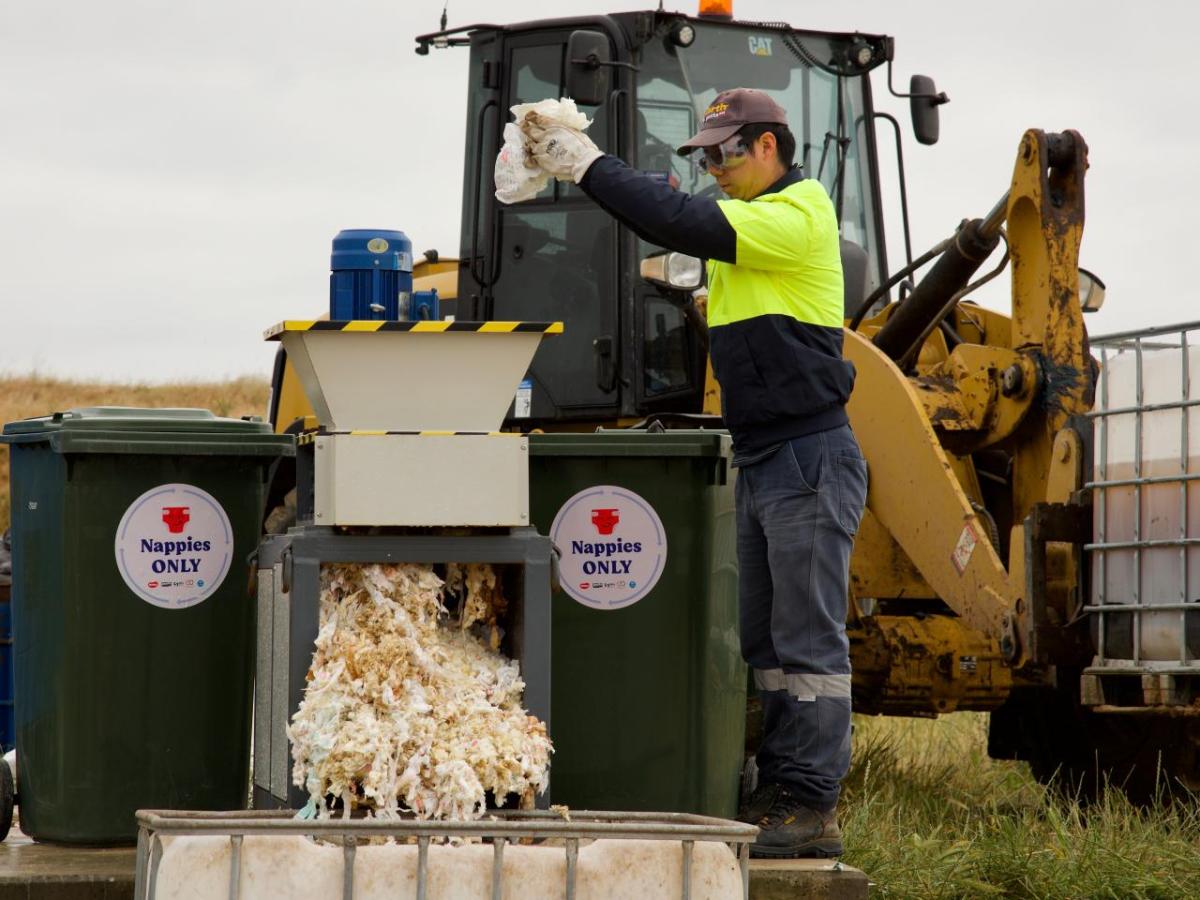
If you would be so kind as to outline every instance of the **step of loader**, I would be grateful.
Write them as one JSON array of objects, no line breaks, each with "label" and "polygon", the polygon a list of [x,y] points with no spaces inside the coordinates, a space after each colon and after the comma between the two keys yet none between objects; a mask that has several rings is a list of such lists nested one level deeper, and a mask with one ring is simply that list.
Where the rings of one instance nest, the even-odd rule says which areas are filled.
[{"label": "step of loader", "polygon": [[752,859],[750,865],[750,900],[861,900],[868,897],[869,880],[862,871],[838,861],[811,859],[775,860]]}]

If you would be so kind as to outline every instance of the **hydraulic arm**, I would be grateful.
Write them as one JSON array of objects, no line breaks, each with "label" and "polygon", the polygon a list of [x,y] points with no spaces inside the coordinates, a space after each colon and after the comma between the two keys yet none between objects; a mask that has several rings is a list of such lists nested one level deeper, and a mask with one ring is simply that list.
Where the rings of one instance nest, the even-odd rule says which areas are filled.
[{"label": "hydraulic arm", "polygon": [[[1080,553],[1088,521],[1074,494],[1080,488],[1083,440],[1071,420],[1090,409],[1094,381],[1078,292],[1078,251],[1082,230],[1086,144],[1075,131],[1049,135],[1032,129],[1022,139],[1010,190],[987,216],[964,223],[947,249],[909,297],[846,333],[845,352],[859,372],[848,410],[871,470],[868,511],[852,564],[856,596],[874,600],[890,613],[929,608],[929,600],[940,601],[949,611],[960,640],[931,632],[888,644],[888,617],[879,614],[850,627],[864,647],[855,662],[876,659],[875,688],[887,697],[876,665],[884,644],[893,662],[893,695],[920,672],[915,657],[926,658],[934,646],[959,647],[943,679],[960,686],[939,696],[985,708],[1002,700],[1012,681],[979,662],[994,649],[1016,671],[1063,659],[1072,642],[1063,627],[1079,600]],[[969,290],[968,282],[1003,238],[1012,262],[1012,318],[959,302]],[[986,646],[965,652],[967,630],[983,636]]]}]

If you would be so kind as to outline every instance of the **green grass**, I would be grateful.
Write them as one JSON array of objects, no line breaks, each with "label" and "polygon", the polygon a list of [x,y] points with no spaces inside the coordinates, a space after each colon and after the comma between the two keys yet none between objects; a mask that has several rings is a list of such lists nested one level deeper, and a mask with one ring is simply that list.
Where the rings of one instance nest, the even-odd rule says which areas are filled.
[{"label": "green grass", "polygon": [[1163,803],[1147,810],[1134,808],[1115,790],[1088,808],[1050,793],[1034,782],[1025,764],[991,760],[986,756],[986,714],[958,713],[936,720],[855,718],[854,757],[844,796],[841,818],[846,840],[846,862],[865,871],[875,885],[872,896],[928,898],[1007,897],[1026,898],[1200,898],[1200,804]]}]

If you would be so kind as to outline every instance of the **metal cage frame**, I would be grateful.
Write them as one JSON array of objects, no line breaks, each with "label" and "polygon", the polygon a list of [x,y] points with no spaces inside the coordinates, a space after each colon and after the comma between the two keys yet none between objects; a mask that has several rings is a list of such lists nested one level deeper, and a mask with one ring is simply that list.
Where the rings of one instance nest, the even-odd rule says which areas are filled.
[{"label": "metal cage frame", "polygon": [[228,835],[231,844],[228,900],[240,900],[241,846],[246,835],[302,835],[341,843],[343,850],[343,900],[352,900],[354,893],[354,862],[358,839],[382,836],[416,842],[418,849],[416,899],[427,900],[428,848],[434,838],[474,837],[492,841],[491,899],[498,900],[503,896],[503,861],[506,844],[524,840],[551,839],[562,840],[566,861],[565,888],[567,900],[576,897],[576,865],[580,842],[607,839],[663,840],[680,842],[682,849],[682,899],[690,900],[692,852],[696,842],[721,842],[730,846],[738,860],[744,900],[749,898],[749,849],[759,830],[755,826],[722,819],[681,813],[570,811],[569,818],[554,811],[496,811],[487,819],[471,821],[425,821],[412,818],[298,820],[292,811],[267,810],[219,812],[139,810],[134,897],[138,900],[155,900],[158,870],[163,854],[162,835]]},{"label": "metal cage frame", "polygon": [[[1188,548],[1200,544],[1200,536],[1188,537],[1189,484],[1200,479],[1200,472],[1188,473],[1188,462],[1191,446],[1188,421],[1189,410],[1200,405],[1200,398],[1193,397],[1190,380],[1189,349],[1200,346],[1200,321],[1110,334],[1091,338],[1091,348],[1099,351],[1101,368],[1098,401],[1088,417],[1097,433],[1093,475],[1084,485],[1095,497],[1097,532],[1094,541],[1083,546],[1087,556],[1098,556],[1098,575],[1095,601],[1089,598],[1080,611],[1098,617],[1097,667],[1130,667],[1130,661],[1108,658],[1106,642],[1109,613],[1132,614],[1132,666],[1136,669],[1200,673],[1200,659],[1189,658],[1187,639],[1187,612],[1200,613],[1200,598],[1189,599],[1186,595],[1189,573]],[[1180,417],[1179,472],[1168,475],[1148,476],[1143,475],[1143,431],[1146,414],[1178,409]],[[1143,603],[1141,593],[1143,552],[1150,548],[1179,547],[1180,591],[1179,601]],[[1144,539],[1141,507],[1144,487],[1159,484],[1179,484],[1179,537],[1150,540]],[[1141,613],[1179,611],[1180,620],[1180,652],[1178,660],[1156,662],[1141,659]],[[1144,362],[1146,351],[1178,350],[1181,358],[1180,399],[1166,402],[1145,403]],[[1108,471],[1109,431],[1113,416],[1134,415],[1134,470],[1131,478],[1111,478]],[[1133,540],[1107,541],[1106,488],[1134,487]],[[1133,602],[1109,602],[1105,595],[1105,577],[1108,554],[1112,552],[1133,550]],[[1110,407],[1107,361],[1127,352],[1135,354],[1135,401],[1132,406]]]}]

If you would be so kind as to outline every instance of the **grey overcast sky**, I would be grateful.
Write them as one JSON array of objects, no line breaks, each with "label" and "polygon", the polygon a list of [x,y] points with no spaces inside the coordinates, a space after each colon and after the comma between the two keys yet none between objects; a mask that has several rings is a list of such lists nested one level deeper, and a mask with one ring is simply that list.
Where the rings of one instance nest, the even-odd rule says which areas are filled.
[{"label": "grey overcast sky", "polygon": [[[461,49],[414,55],[412,36],[436,29],[443,0],[290,0],[74,0],[46,3],[10,1],[0,15],[0,372],[49,374],[101,380],[172,381],[269,372],[272,348],[261,341],[262,330],[280,319],[317,315],[327,306],[329,240],[344,227],[401,228],[420,250],[457,253],[467,52]],[[1097,0],[1024,5],[882,0],[831,3],[735,0],[737,18],[787,21],[797,27],[892,34],[897,39],[896,83],[916,72],[932,75],[953,101],[942,109],[942,140],[933,148],[904,139],[915,251],[944,238],[963,217],[983,215],[1008,186],[1019,138],[1026,128],[1079,129],[1091,147],[1082,263],[1106,279],[1109,304],[1089,322],[1094,333],[1200,318],[1189,272],[1196,240],[1182,228],[1200,201],[1196,171],[1200,122],[1193,112],[1190,40],[1198,15],[1194,3]],[[651,8],[658,0],[561,0],[557,2],[449,0],[450,25]],[[892,261],[902,258],[895,186],[890,180],[884,193]],[[879,106],[907,122],[907,102],[890,98],[879,69],[874,76]],[[1007,277],[983,298],[990,306],[1007,307]],[[695,14],[695,0],[665,6]]]}]

